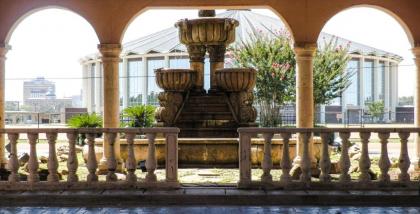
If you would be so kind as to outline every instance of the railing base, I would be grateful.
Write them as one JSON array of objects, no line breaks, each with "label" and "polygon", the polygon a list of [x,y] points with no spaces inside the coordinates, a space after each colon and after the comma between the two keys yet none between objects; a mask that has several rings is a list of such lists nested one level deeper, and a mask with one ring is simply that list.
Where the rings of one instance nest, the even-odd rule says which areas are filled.
[{"label": "railing base", "polygon": [[175,190],[146,190],[142,189],[124,190],[91,190],[45,191],[10,191],[0,192],[2,196],[2,200],[0,200],[0,206],[42,206],[71,207],[81,206],[86,207],[139,206],[163,205],[167,206],[174,205],[238,205],[255,206],[278,205],[296,205],[347,206],[419,206],[420,197],[417,191],[340,191],[336,190],[320,191],[302,191],[280,190],[271,191],[259,190],[241,190],[225,187],[227,188],[183,188]]}]

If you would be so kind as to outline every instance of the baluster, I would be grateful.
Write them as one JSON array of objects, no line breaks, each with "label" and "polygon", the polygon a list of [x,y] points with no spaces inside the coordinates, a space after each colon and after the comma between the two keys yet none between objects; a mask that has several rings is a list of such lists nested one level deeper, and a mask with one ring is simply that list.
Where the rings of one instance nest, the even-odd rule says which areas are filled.
[{"label": "baluster", "polygon": [[56,150],[55,146],[57,137],[57,133],[46,133],[47,141],[48,139],[49,148],[49,152],[48,165],[47,163],[49,173],[47,177],[47,181],[50,182],[57,182],[59,181],[58,172],[57,174],[58,165],[58,161],[56,155]]},{"label": "baluster", "polygon": [[79,135],[75,132],[70,132],[72,133],[67,133],[67,136],[69,144],[69,151],[67,163],[68,172],[69,172],[67,179],[68,182],[78,182],[78,175],[76,174],[78,166],[78,161],[76,152],[75,148],[77,135]]},{"label": "baluster", "polygon": [[87,136],[88,142],[88,146],[89,150],[88,151],[88,155],[87,166],[89,173],[87,177],[87,182],[94,182],[98,181],[98,177],[96,174],[97,167],[98,167],[96,158],[95,149],[95,139],[96,133],[88,133]]},{"label": "baluster", "polygon": [[147,169],[146,180],[148,182],[156,182],[157,180],[157,178],[154,172],[157,166],[157,162],[155,152],[155,140],[156,134],[154,133],[149,133],[147,134],[146,134],[148,141],[148,154],[146,162],[146,171]]},{"label": "baluster", "polygon": [[311,181],[311,162],[309,154],[309,144],[311,133],[312,132],[304,132],[299,134],[302,141],[303,148],[302,152],[302,156],[300,165],[301,167],[302,173],[300,176],[300,181],[306,184],[307,186]]},{"label": "baluster", "polygon": [[390,181],[390,177],[388,173],[390,166],[390,161],[388,155],[387,147],[388,139],[390,135],[389,131],[388,133],[378,133],[378,137],[380,138],[381,148],[381,153],[378,165],[380,165],[379,166],[381,173],[379,177],[379,181],[382,182],[388,182]]},{"label": "baluster", "polygon": [[108,172],[106,177],[106,181],[112,181],[110,182],[117,181],[117,177],[115,173],[117,166],[117,162],[115,156],[115,143],[117,135],[117,133],[111,132],[106,134],[109,144],[109,153],[107,161]]},{"label": "baluster", "polygon": [[407,142],[408,142],[408,138],[410,135],[410,133],[408,132],[400,132],[398,133],[400,138],[401,146],[399,161],[399,165],[400,173],[398,176],[398,180],[402,182],[408,182],[410,181],[410,177],[407,171],[408,171],[409,168],[411,163],[410,160],[408,153]]},{"label": "baluster", "polygon": [[176,133],[167,133],[166,136],[166,182],[169,182],[178,183],[178,144],[177,140],[178,138],[178,134]]},{"label": "baluster", "polygon": [[128,156],[126,164],[126,167],[128,172],[126,180],[128,182],[135,182],[137,181],[137,177],[135,174],[137,163],[135,158],[133,145],[135,136],[137,134],[133,133],[126,133],[126,137],[128,148]]},{"label": "baluster", "polygon": [[250,134],[241,132],[239,134],[239,170],[240,176],[238,186],[246,186],[250,184],[252,179],[251,174],[251,138]]},{"label": "baluster", "polygon": [[291,177],[289,173],[291,169],[292,166],[289,153],[289,140],[291,136],[291,133],[281,133],[281,136],[283,140],[282,160],[281,161],[282,174],[279,181],[285,185],[291,182]]},{"label": "baluster", "polygon": [[350,144],[349,138],[350,136],[350,132],[340,132],[339,135],[342,141],[342,145],[341,154],[339,162],[340,163],[341,173],[339,178],[339,182],[342,183],[349,183],[351,180],[351,176],[348,174],[350,166],[351,166],[350,158],[348,152],[348,151]]},{"label": "baluster", "polygon": [[28,182],[30,183],[34,183],[39,181],[38,167],[39,167],[36,149],[36,145],[38,138],[38,133],[29,133],[27,134],[30,146],[30,156],[28,164],[29,175],[28,176]]},{"label": "baluster", "polygon": [[263,136],[265,142],[264,143],[264,155],[262,165],[263,173],[261,177],[261,181],[267,183],[271,183],[272,181],[272,177],[271,173],[270,173],[273,166],[271,154],[271,145],[272,141],[273,133],[264,133]]},{"label": "baluster", "polygon": [[360,182],[365,183],[370,182],[371,177],[370,176],[369,171],[371,164],[371,163],[368,152],[368,146],[369,140],[371,133],[369,132],[360,132],[360,136],[362,141],[362,145],[361,156],[359,162],[359,168],[360,172],[359,179]]},{"label": "baluster", "polygon": [[331,177],[329,174],[331,167],[331,163],[329,154],[328,149],[328,141],[330,138],[330,134],[334,134],[333,133],[329,133],[323,132],[322,134],[321,132],[322,148],[320,163],[321,173],[319,178],[321,182],[325,182],[323,183],[329,182],[331,181]]},{"label": "baluster", "polygon": [[11,146],[11,150],[9,159],[8,164],[9,169],[11,172],[11,173],[8,178],[9,181],[12,182],[19,182],[19,177],[18,172],[19,168],[19,164],[17,156],[17,145],[19,137],[19,133],[8,133],[8,138],[10,142]]}]

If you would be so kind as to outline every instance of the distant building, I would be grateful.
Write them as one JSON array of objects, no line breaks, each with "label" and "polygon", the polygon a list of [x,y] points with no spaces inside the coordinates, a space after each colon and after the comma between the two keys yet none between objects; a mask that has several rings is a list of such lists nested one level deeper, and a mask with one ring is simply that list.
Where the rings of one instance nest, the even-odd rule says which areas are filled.
[{"label": "distant building", "polygon": [[25,81],[23,85],[23,104],[26,105],[28,101],[28,100],[35,99],[54,99],[56,98],[55,91],[55,83],[51,81],[46,80],[44,77],[37,77],[36,79],[29,81]]}]

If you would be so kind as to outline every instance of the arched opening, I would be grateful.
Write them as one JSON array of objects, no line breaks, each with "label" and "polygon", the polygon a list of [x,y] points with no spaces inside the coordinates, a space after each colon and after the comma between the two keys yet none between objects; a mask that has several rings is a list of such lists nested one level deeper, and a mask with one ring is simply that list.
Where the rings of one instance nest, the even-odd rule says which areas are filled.
[{"label": "arched opening", "polygon": [[[163,91],[158,87],[156,83],[154,70],[161,67],[178,68],[190,68],[190,60],[185,46],[179,42],[179,38],[178,29],[174,27],[174,23],[183,18],[196,18],[198,14],[198,10],[147,10],[133,20],[127,28],[123,39],[122,40],[123,50],[121,55],[119,84],[120,88],[120,102],[121,110],[131,106],[146,104],[158,106],[158,94]],[[258,10],[217,10],[216,13],[222,17],[232,17],[240,21],[236,34],[236,38],[240,38],[249,37],[252,33],[263,32],[272,33],[278,31],[288,29],[272,11],[266,10],[256,9]],[[230,155],[222,156],[217,156],[217,151],[214,147],[204,152],[210,159],[207,167],[221,165],[216,161],[224,162]],[[189,152],[181,141],[180,148],[184,155],[181,159],[181,167],[185,167],[185,155],[192,159],[196,158],[202,161],[203,153],[199,152]],[[208,54],[205,58],[206,73],[205,89],[209,89],[210,85],[210,60]],[[238,150],[233,148],[238,144],[234,140],[227,143],[231,146],[228,151],[235,155]],[[84,63],[88,66],[95,63],[91,58],[87,57]],[[221,106],[218,111],[229,111],[228,106]],[[234,159],[230,159],[228,164],[234,165],[237,161]],[[204,148],[203,145],[197,145],[199,149]],[[228,183],[233,183],[237,180],[229,180]],[[236,128],[230,128],[236,132]]]},{"label": "arched opening", "polygon": [[[341,96],[330,103],[325,110],[326,120],[344,124],[395,123],[412,123],[414,119],[414,114],[408,118],[407,109],[401,105],[412,105],[412,103],[401,103],[399,98],[408,99],[413,98],[415,67],[412,54],[410,50],[412,41],[411,35],[404,24],[397,17],[387,10],[377,7],[364,5],[347,9],[333,16],[325,25],[319,37],[319,44],[322,48],[325,38],[330,38],[332,34],[339,45],[347,47],[350,58],[345,71],[353,74],[350,79],[351,83]],[[342,117],[340,121],[334,120],[338,113]],[[378,107],[376,114],[374,106]]]},{"label": "arched opening", "polygon": [[65,9],[48,7],[32,11],[19,20],[9,34],[8,43],[13,48],[8,52],[6,66],[6,122],[12,124],[17,123],[21,124],[56,123],[65,123],[60,114],[65,107],[82,107],[82,96],[81,91],[83,82],[87,80],[80,72],[80,56],[86,53],[96,53],[96,47],[99,41],[93,28],[84,18],[75,13]]}]

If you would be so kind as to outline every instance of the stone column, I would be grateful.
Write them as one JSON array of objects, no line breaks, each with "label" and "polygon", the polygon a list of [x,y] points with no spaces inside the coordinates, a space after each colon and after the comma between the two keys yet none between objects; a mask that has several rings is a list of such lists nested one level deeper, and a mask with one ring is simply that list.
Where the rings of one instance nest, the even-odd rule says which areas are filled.
[{"label": "stone column", "polygon": [[226,45],[210,45],[206,47],[209,53],[210,63],[210,91],[216,91],[217,89],[217,82],[215,72],[218,69],[224,68],[224,61],[226,49]]},{"label": "stone column", "polygon": [[391,96],[392,96],[390,104],[391,105],[391,109],[394,109],[394,113],[390,116],[392,120],[396,120],[396,117],[395,110],[398,104],[398,64],[396,63],[391,63],[391,71],[392,87]]},{"label": "stone column", "polygon": [[148,70],[147,57],[142,57],[143,67],[143,69],[140,76],[141,76],[141,80],[142,84],[141,86],[142,94],[142,104],[146,105],[148,100],[147,98],[148,94]]},{"label": "stone column", "polygon": [[[420,128],[420,46],[419,46],[412,49],[414,55],[414,59],[416,66],[415,90],[415,95],[414,100],[415,110],[414,115],[415,113],[415,119],[414,124],[415,122],[415,127]],[[415,170],[420,170],[420,137],[418,133],[417,135],[415,135],[416,150],[416,154],[415,159],[410,162],[413,163]]]},{"label": "stone column", "polygon": [[164,56],[165,68],[170,68],[170,60],[168,55],[166,55]]},{"label": "stone column", "polygon": [[[0,44],[0,113],[1,111],[0,120],[0,128],[5,128],[5,69],[6,55],[8,51],[9,49],[10,51],[10,46],[2,44]],[[4,134],[0,134],[0,168],[4,168],[7,163],[7,160],[5,156],[5,138]]]},{"label": "stone column", "polygon": [[373,90],[373,101],[379,101],[379,96],[380,90],[379,92],[378,84],[382,84],[378,81],[379,73],[379,61],[378,59],[374,59],[374,64],[373,81],[374,85]]},{"label": "stone column", "polygon": [[194,86],[195,87],[195,91],[199,93],[203,93],[204,91],[204,64],[206,49],[204,45],[189,45],[187,47],[190,59],[190,68],[196,71],[197,72],[196,79]]},{"label": "stone column", "polygon": [[122,85],[120,86],[122,89],[122,96],[121,94],[123,101],[123,108],[127,108],[128,106],[128,70],[128,61],[126,57],[125,56],[122,60],[122,76],[119,78],[122,78]]},{"label": "stone column", "polygon": [[94,106],[95,106],[94,110],[97,114],[101,114],[102,111],[101,106],[101,94],[102,94],[101,90],[101,86],[102,78],[103,78],[101,74],[101,63],[99,60],[95,62],[95,75],[94,82],[95,80],[94,99]]},{"label": "stone column", "polygon": [[[313,84],[313,60],[317,46],[316,43],[309,43],[311,44],[306,44],[295,46],[294,51],[296,55],[296,63],[297,67],[296,76],[296,128],[312,128],[314,124],[314,107]],[[297,152],[296,157],[294,162],[299,164],[301,159],[303,150],[302,149],[303,143],[302,136],[298,136]],[[313,147],[313,142],[311,139],[309,147],[309,154],[312,165],[316,167],[316,161],[314,156]]]},{"label": "stone column", "polygon": [[364,107],[364,74],[364,57],[361,57],[359,61],[359,70],[358,68],[359,76],[359,105],[360,107]]},{"label": "stone column", "polygon": [[[99,44],[98,48],[102,56],[103,70],[103,80],[104,90],[103,97],[105,105],[104,106],[104,121],[103,128],[119,128],[119,63],[120,59],[119,56],[121,52],[121,44]],[[100,162],[98,167],[100,171],[107,170],[107,161],[109,154],[109,145],[108,138],[105,134],[104,139],[103,152],[103,156]],[[115,144],[114,142],[115,157],[118,163],[121,163],[119,138],[117,137]]]},{"label": "stone column", "polygon": [[88,103],[88,90],[87,92],[88,84],[88,66],[85,62],[81,62],[82,68],[82,107],[86,107],[87,109]]},{"label": "stone column", "polygon": [[390,116],[390,111],[395,111],[395,109],[392,109],[390,105],[390,67],[389,69],[390,64],[388,60],[387,59],[384,63],[385,68],[384,81],[385,86],[384,99],[384,104],[386,111],[388,111],[387,115],[386,113],[384,119],[387,121],[391,119]]}]

